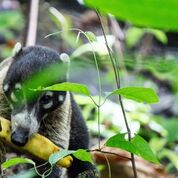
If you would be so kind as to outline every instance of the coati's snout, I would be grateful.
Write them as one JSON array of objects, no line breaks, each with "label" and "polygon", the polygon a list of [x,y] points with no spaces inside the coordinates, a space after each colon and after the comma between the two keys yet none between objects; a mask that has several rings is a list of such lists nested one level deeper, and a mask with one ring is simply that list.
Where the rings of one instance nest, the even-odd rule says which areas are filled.
[{"label": "coati's snout", "polygon": [[11,127],[12,131],[11,138],[12,143],[13,143],[18,146],[23,146],[27,143],[29,138],[35,133],[38,132],[39,124],[36,114],[35,109],[33,109],[30,111],[25,110],[20,110],[17,112],[15,108],[12,112],[11,117]]},{"label": "coati's snout", "polygon": [[12,133],[11,138],[11,142],[18,146],[23,146],[28,142],[29,134],[29,130],[25,128],[18,128],[17,130]]}]

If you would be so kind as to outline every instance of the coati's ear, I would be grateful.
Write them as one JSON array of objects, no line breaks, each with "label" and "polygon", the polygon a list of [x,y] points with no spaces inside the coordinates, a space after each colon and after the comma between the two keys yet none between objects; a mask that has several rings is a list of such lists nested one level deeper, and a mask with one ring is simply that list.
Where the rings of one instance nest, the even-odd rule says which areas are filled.
[{"label": "coati's ear", "polygon": [[69,54],[63,53],[60,54],[60,59],[61,59],[63,63],[69,64],[70,62],[70,57],[67,55]]},{"label": "coati's ear", "polygon": [[17,42],[19,43],[16,43],[13,49],[12,53],[12,57],[16,56],[17,55],[22,51],[22,47],[21,43]]},{"label": "coati's ear", "polygon": [[60,60],[64,63],[67,68],[67,69],[66,73],[67,71],[66,75],[67,79],[66,77],[67,81],[69,77],[69,70],[70,62],[70,58],[68,54],[66,53],[61,53],[60,56]]}]

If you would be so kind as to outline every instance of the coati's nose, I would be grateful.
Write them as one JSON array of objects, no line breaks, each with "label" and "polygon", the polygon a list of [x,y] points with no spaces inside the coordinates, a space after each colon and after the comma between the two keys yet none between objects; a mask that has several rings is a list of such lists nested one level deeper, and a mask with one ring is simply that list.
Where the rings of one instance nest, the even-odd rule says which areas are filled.
[{"label": "coati's nose", "polygon": [[28,142],[29,132],[28,130],[23,128],[20,128],[18,129],[11,134],[11,139],[12,143],[13,143],[18,146],[23,146]]}]

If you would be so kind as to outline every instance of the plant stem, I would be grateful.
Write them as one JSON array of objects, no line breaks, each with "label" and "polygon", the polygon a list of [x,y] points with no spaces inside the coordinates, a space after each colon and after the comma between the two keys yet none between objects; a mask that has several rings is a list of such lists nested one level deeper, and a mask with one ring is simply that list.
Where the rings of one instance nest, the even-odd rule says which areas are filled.
[{"label": "plant stem", "polygon": [[[120,78],[119,71],[117,69],[116,62],[116,58],[114,57],[113,56],[112,52],[108,44],[104,28],[100,13],[98,12],[100,11],[96,10],[96,13],[99,19],[101,26],[101,27],[105,41],[106,46],[111,60],[114,71],[115,80],[116,80],[117,89],[121,88],[120,87]],[[130,142],[131,140],[131,133],[127,119],[123,104],[121,95],[119,95],[119,102],[121,106],[121,108],[123,115],[126,127],[128,134],[128,138]],[[138,178],[136,168],[134,155],[135,154],[131,153],[131,161],[133,170],[134,178]]]},{"label": "plant stem", "polygon": [[99,150],[100,149],[96,149],[92,150],[88,150],[91,152],[100,152],[101,153],[113,155],[121,158],[127,160],[131,160],[131,158],[121,155],[118,154],[113,152],[107,151],[105,151],[101,149]]},{"label": "plant stem", "polygon": [[101,148],[101,143],[100,145],[101,139],[101,134],[100,123],[101,125],[100,120],[100,106],[97,107],[98,113],[98,120],[97,118],[98,122],[98,145],[99,151]]}]

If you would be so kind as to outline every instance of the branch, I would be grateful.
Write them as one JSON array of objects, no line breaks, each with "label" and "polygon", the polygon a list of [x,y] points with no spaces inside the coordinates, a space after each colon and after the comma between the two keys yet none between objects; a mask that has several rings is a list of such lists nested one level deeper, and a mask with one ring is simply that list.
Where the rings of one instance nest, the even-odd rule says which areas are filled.
[{"label": "branch", "polygon": [[[96,9],[96,12],[100,22],[103,34],[105,41],[106,46],[111,60],[114,71],[115,78],[117,87],[119,90],[120,86],[120,77],[119,72],[117,68],[117,64],[116,59],[113,55],[111,50],[108,44],[104,28],[100,13]],[[129,142],[131,139],[131,131],[129,127],[128,121],[127,120],[126,115],[123,104],[121,95],[119,95],[119,102],[121,106],[121,109],[123,114],[126,127],[128,134]],[[138,178],[136,168],[135,162],[134,155],[135,154],[131,153],[131,161],[133,169],[134,177],[134,178]]]},{"label": "branch", "polygon": [[25,46],[30,46],[35,45],[36,41],[37,28],[38,20],[38,14],[39,4],[39,0],[31,0],[30,6],[30,10],[28,22],[30,23],[28,23],[27,36]]}]

